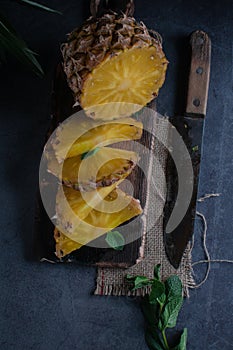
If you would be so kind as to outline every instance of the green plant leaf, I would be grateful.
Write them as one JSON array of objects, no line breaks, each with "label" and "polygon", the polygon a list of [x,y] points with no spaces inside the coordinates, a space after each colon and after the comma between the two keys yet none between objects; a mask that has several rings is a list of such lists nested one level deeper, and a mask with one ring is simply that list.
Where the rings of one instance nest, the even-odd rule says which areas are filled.
[{"label": "green plant leaf", "polygon": [[157,330],[157,326],[159,319],[159,310],[160,310],[158,302],[157,304],[151,304],[149,300],[149,296],[148,294],[142,299],[141,306],[143,314],[148,326],[152,332],[155,332]]},{"label": "green plant leaf", "polygon": [[182,285],[181,281],[179,277],[175,275],[171,275],[165,282],[166,291],[167,297],[168,299],[172,299],[172,298],[177,296],[182,297]]},{"label": "green plant leaf", "polygon": [[[171,276],[163,283],[160,279],[160,265],[156,265],[154,271],[154,279],[150,279],[144,276],[138,276],[126,275],[126,279],[134,284],[133,290],[151,285],[151,290],[150,294],[146,294],[142,299],[141,306],[146,323],[145,339],[150,350],[170,350],[166,334],[166,329],[175,327],[177,320],[177,318],[183,302],[182,285],[180,278],[177,276]],[[171,350],[186,350],[187,336],[187,329],[184,330],[180,338],[179,344]]]},{"label": "green plant leaf", "polygon": [[161,347],[161,343],[159,337],[159,336],[152,335],[150,331],[147,329],[145,333],[145,339],[148,346],[150,350],[162,350],[166,349],[162,346]]},{"label": "green plant leaf", "polygon": [[161,281],[160,271],[161,267],[161,264],[157,264],[154,268],[154,278],[160,281]]},{"label": "green plant leaf", "polygon": [[43,71],[39,63],[35,57],[34,53],[28,48],[26,44],[22,39],[18,37],[15,31],[9,23],[4,18],[1,14],[0,17],[0,37],[1,47],[7,52],[13,55],[22,63],[28,66],[39,76],[43,76]]},{"label": "green plant leaf", "polygon": [[128,275],[127,273],[126,278],[128,281],[133,281],[134,283],[134,279],[135,280],[137,276],[133,276],[129,274]]},{"label": "green plant leaf", "polygon": [[192,151],[195,152],[199,150],[199,148],[197,144],[196,146],[192,147]]},{"label": "green plant leaf", "polygon": [[158,298],[157,300],[161,307],[162,308],[166,302],[167,298],[165,293],[163,294],[159,297]]},{"label": "green plant leaf", "polygon": [[97,147],[96,148],[90,151],[83,153],[81,157],[81,160],[85,159],[91,156],[92,156],[97,153],[100,149],[101,148]]},{"label": "green plant leaf", "polygon": [[152,283],[152,281],[146,277],[142,276],[137,276],[134,282],[134,288],[131,290],[134,290],[145,287],[150,286]]},{"label": "green plant leaf", "polygon": [[109,246],[116,250],[123,250],[125,244],[125,240],[121,233],[118,231],[111,231],[109,232],[108,232],[106,237],[105,239]]},{"label": "green plant leaf", "polygon": [[154,282],[148,278],[144,276],[134,276],[128,275],[127,274],[126,279],[129,281],[134,283],[134,286],[132,290],[134,290],[148,286],[149,286]]},{"label": "green plant leaf", "polygon": [[187,342],[187,329],[186,327],[183,331],[183,332],[180,339],[180,343],[174,348],[172,349],[175,350],[186,350]]},{"label": "green plant leaf", "polygon": [[183,302],[183,298],[179,296],[175,296],[169,300],[166,304],[161,315],[160,324],[159,322],[159,327],[161,331],[167,328],[171,328],[175,327],[177,320],[177,318]]},{"label": "green plant leaf", "polygon": [[[153,280],[151,280],[148,278],[144,276],[132,276],[128,274],[127,276],[126,274],[126,279],[130,282],[134,283],[134,286],[131,290],[133,291],[134,290],[148,286],[150,286],[153,282]],[[144,299],[143,297],[143,302],[147,296],[149,299],[149,295],[146,295]]]},{"label": "green plant leaf", "polygon": [[156,279],[155,278],[152,284],[152,287],[151,292],[149,296],[149,300],[151,304],[154,304],[158,302],[158,299],[162,297],[163,294],[166,298],[165,293],[165,287],[163,283]]},{"label": "green plant leaf", "polygon": [[20,0],[20,2],[22,2],[31,6],[36,7],[49,12],[56,13],[62,15],[62,12],[52,9],[46,6],[36,2],[28,0]]}]

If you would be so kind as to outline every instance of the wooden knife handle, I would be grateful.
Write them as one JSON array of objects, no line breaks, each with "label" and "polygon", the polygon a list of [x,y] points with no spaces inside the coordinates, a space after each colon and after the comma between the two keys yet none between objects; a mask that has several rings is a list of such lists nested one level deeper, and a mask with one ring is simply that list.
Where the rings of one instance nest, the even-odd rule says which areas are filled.
[{"label": "wooden knife handle", "polygon": [[192,50],[191,65],[189,77],[188,94],[186,110],[186,114],[191,115],[196,114],[200,115],[204,117],[206,113],[208,95],[209,81],[210,72],[211,50],[211,42],[208,36],[205,32],[199,30],[194,32],[191,36],[191,42],[190,40]]}]

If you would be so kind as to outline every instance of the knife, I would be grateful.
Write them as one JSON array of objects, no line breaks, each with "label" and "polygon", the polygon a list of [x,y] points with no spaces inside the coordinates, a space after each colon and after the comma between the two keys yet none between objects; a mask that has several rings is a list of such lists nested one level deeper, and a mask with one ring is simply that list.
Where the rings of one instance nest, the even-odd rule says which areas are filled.
[{"label": "knife", "polygon": [[[191,35],[191,64],[189,77],[188,88],[186,111],[184,116],[176,116],[169,119],[173,126],[182,138],[188,151],[189,157],[185,156],[182,147],[174,139],[178,137],[172,132],[170,143],[176,146],[170,150],[167,163],[167,191],[166,202],[164,212],[164,243],[167,256],[174,268],[178,268],[187,245],[191,238],[194,230],[194,219],[195,219],[199,172],[201,156],[203,135],[207,104],[210,72],[211,48],[211,42],[208,36],[205,32],[198,30]],[[174,159],[174,154],[179,155],[180,164],[178,171]],[[174,228],[174,223],[182,213],[182,217]],[[191,165],[191,171],[187,172],[188,164],[188,160]],[[179,173],[183,172],[183,179],[181,182]],[[187,197],[190,191],[190,198]],[[182,190],[183,196],[180,194]],[[170,222],[173,221],[173,226]]]}]

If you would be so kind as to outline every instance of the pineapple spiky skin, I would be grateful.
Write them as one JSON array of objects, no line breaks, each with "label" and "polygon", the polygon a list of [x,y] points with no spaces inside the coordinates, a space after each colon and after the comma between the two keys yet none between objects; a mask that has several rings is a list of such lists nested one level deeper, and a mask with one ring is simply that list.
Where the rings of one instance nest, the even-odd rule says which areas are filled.
[{"label": "pineapple spiky skin", "polygon": [[[70,87],[73,92],[76,104],[80,104],[85,110],[88,116],[97,119],[103,119],[110,118],[108,113],[104,114],[97,111],[93,110],[93,106],[104,104],[111,102],[119,102],[130,103],[138,105],[138,109],[152,100],[157,94],[164,81],[168,62],[163,52],[159,35],[153,36],[142,22],[138,24],[133,17],[108,13],[99,18],[91,18],[87,20],[82,27],[73,31],[68,38],[68,42],[62,45],[62,52],[64,60],[64,70],[67,76],[67,80]],[[121,109],[115,112],[114,118],[123,117],[131,114],[133,111]]]}]

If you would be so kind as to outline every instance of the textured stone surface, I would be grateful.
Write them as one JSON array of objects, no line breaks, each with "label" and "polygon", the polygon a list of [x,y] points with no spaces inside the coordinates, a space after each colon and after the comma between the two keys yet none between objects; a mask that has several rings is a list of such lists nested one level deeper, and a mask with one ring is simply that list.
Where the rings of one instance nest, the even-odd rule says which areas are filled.
[{"label": "textured stone surface", "polygon": [[[38,180],[38,169],[44,134],[49,122],[49,109],[53,70],[59,58],[59,42],[63,41],[67,32],[80,23],[88,14],[88,1],[76,1],[63,2],[48,0],[47,4],[63,11],[62,17],[19,5],[15,2],[1,1],[1,6],[17,29],[38,53],[47,75],[43,81],[12,61],[13,68],[6,66],[1,67],[1,122],[0,135],[1,185],[0,198],[1,202],[0,237],[1,251],[0,290],[0,350],[60,350],[76,349],[85,350],[147,350],[143,335],[143,320],[138,301],[127,298],[91,296],[95,282],[95,272],[93,268],[31,263],[27,258],[31,249],[35,193]],[[232,209],[233,186],[232,173],[233,169],[232,152],[233,127],[232,110],[232,26],[231,18],[233,9],[231,0],[211,1],[198,0],[194,3],[180,0],[155,1],[149,0],[136,2],[136,17],[163,35],[165,52],[170,62],[166,81],[158,100],[158,111],[172,115],[183,111],[188,62],[188,52],[183,50],[187,44],[187,35],[198,28],[208,32],[212,40],[212,64],[208,110],[205,132],[199,194],[219,192],[221,196],[199,204],[198,209],[205,214],[208,221],[208,245],[213,258],[233,258],[232,251],[233,238],[232,233],[233,222]],[[188,349],[233,350],[232,327],[233,301],[233,266],[214,264],[209,278],[205,285],[198,290],[191,292],[191,298],[186,301],[178,325],[178,330],[187,325],[189,332]],[[202,258],[200,220],[197,218],[194,260]],[[197,279],[201,279],[205,270],[200,266],[195,268]]]}]

